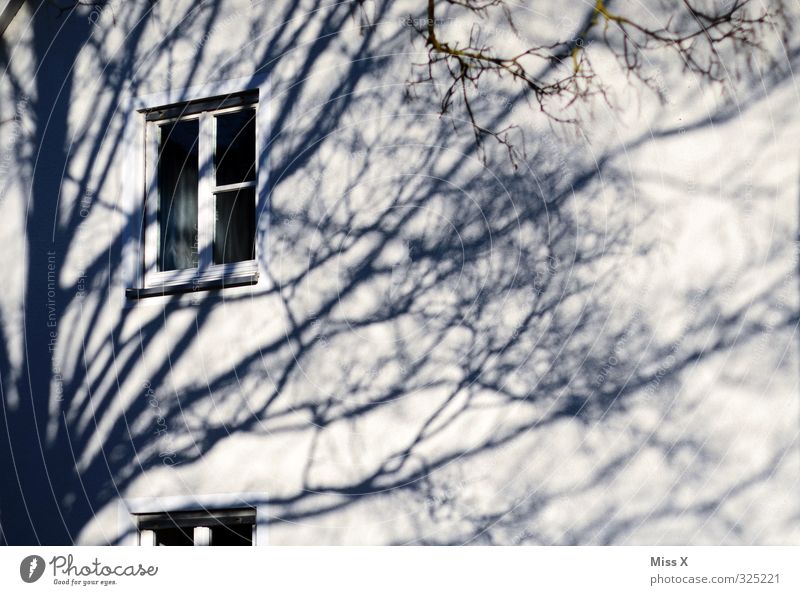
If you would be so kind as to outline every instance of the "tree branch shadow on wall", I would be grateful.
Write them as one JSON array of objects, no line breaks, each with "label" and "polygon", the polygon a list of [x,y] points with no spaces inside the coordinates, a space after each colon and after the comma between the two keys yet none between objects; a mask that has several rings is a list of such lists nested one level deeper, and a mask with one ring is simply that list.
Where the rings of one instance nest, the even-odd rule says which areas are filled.
[{"label": "tree branch shadow on wall", "polygon": [[[528,148],[530,169],[514,173],[501,151],[482,162],[467,135],[437,114],[387,99],[399,95],[403,83],[380,87],[390,52],[405,48],[402,33],[387,40],[368,26],[355,38],[342,39],[358,8],[355,3],[316,8],[311,17],[295,2],[287,3],[280,26],[261,33],[261,52],[233,57],[217,71],[224,77],[241,60],[273,79],[273,129],[260,163],[270,168],[269,225],[259,235],[262,272],[271,279],[267,288],[233,295],[217,292],[168,298],[159,307],[121,309],[113,264],[120,261],[126,234],[114,234],[77,282],[58,276],[53,288],[47,270],[63,271],[68,257],[80,248],[81,200],[60,207],[54,197],[81,197],[98,188],[91,210],[114,209],[114,189],[107,180],[123,152],[117,107],[142,79],[142,56],[179,55],[177,34],[148,52],[141,47],[152,7],[121,7],[116,19],[134,24],[117,63],[100,77],[111,96],[91,127],[69,134],[71,63],[80,52],[101,52],[89,21],[78,11],[55,17],[42,7],[34,20],[37,65],[67,76],[36,76],[31,102],[35,153],[23,171],[29,180],[23,335],[2,334],[0,370],[3,386],[2,476],[11,478],[0,499],[0,533],[7,543],[72,543],[99,512],[147,474],[201,463],[216,447],[240,435],[256,436],[299,464],[297,483],[269,491],[273,523],[300,523],[394,494],[423,502],[415,531],[419,542],[584,542],[591,537],[612,544],[640,519],[633,515],[607,526],[600,515],[561,537],[523,529],[557,493],[540,494],[487,511],[440,497],[442,475],[567,419],[600,426],[640,403],[648,386],[666,384],[699,361],[776,326],[734,311],[720,317],[715,295],[708,294],[680,349],[655,341],[644,316],[622,316],[613,307],[622,269],[644,262],[651,247],[631,241],[633,232],[653,213],[632,212],[624,198],[631,188],[630,175],[615,166],[612,156],[570,156],[569,168],[552,155],[552,144],[536,141]],[[224,13],[215,1],[189,11],[181,21],[208,37]],[[343,43],[348,59],[332,69],[332,84],[313,87],[316,63]],[[51,330],[41,312],[49,304],[60,328],[57,341],[69,345],[53,380]],[[443,513],[469,525],[447,539],[426,537]],[[634,451],[627,451],[586,477],[586,489],[602,484]],[[175,87],[192,85],[208,50],[201,46]],[[270,477],[271,459],[247,461],[247,475]],[[56,51],[47,51],[53,21],[66,26]],[[93,157],[74,180],[72,161],[82,149]],[[169,430],[169,465],[165,464],[162,434],[154,432],[156,422]],[[776,308],[768,287],[758,297],[766,315]],[[24,352],[24,367],[14,367],[10,353],[16,340]],[[159,408],[135,380],[144,369]],[[575,196],[605,196],[602,206],[576,204]],[[304,30],[317,32],[313,43],[297,46]],[[105,294],[101,300],[81,291],[78,282]],[[797,325],[794,312],[777,327]],[[653,515],[678,514],[667,504]],[[204,371],[190,380],[186,368]],[[668,454],[675,444],[658,445]]]}]

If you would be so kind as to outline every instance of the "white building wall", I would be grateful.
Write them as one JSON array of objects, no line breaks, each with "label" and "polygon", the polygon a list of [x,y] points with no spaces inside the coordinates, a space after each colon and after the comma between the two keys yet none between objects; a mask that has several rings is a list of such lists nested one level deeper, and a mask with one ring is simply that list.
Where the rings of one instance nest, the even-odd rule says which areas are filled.
[{"label": "white building wall", "polygon": [[[215,4],[157,3],[153,9],[113,2],[102,12],[85,7],[68,16],[24,7],[4,35],[7,70],[1,81],[4,198],[0,199],[3,343],[2,380],[9,421],[24,414],[31,392],[43,426],[38,429],[54,492],[70,535],[79,543],[114,543],[124,539],[118,515],[121,500],[246,493],[266,494],[270,544],[511,543],[522,544],[677,543],[797,543],[798,321],[796,85],[766,76],[738,84],[731,104],[667,61],[661,65],[666,103],[607,69],[617,111],[595,104],[579,132],[553,124],[502,85],[484,94],[481,113],[523,128],[526,151],[515,170],[502,147],[487,142],[485,163],[476,152],[470,130],[439,115],[436,96],[423,86],[412,101],[404,95],[423,46],[403,22],[413,3],[366,4],[375,27],[362,28],[363,16],[339,4],[226,1]],[[269,80],[269,130],[260,130],[262,173],[269,172],[268,208],[259,222],[259,284],[207,293],[127,301],[124,256],[134,240],[125,199],[131,164],[125,133],[132,98],[243,77]],[[49,352],[46,254],[57,253],[57,342]],[[520,36],[560,17],[522,13]],[[62,379],[46,382],[49,356]]]}]

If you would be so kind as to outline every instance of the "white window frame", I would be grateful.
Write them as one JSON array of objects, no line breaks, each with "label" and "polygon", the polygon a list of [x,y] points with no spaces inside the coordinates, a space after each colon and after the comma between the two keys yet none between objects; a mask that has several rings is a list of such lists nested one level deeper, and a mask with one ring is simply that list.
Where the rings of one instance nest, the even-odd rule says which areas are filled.
[{"label": "white window frame", "polygon": [[[236,494],[219,494],[176,496],[166,496],[147,498],[125,498],[120,500],[118,506],[118,517],[119,545],[134,546],[144,546],[155,545],[155,533],[147,530],[140,531],[137,518],[139,515],[183,512],[187,511],[206,510],[212,513],[216,510],[225,509],[252,508],[256,510],[252,538],[252,546],[264,546],[268,544],[267,494],[261,493],[248,492]],[[196,527],[194,533],[195,545],[208,545],[210,541],[210,531],[203,531],[201,527]]]},{"label": "white window frame", "polygon": [[[260,266],[265,258],[258,248],[264,244],[263,235],[268,225],[268,171],[264,155],[269,123],[269,87],[266,78],[247,77],[136,97],[129,100],[124,141],[127,147],[123,184],[123,210],[130,222],[123,253],[126,300],[153,296],[245,285],[261,284]],[[156,187],[158,144],[157,126],[172,120],[187,120],[194,118],[200,119],[198,206],[198,268],[173,271],[156,271],[159,235],[157,212],[158,197]],[[221,264],[212,264],[214,209],[214,192],[238,189],[243,187],[254,187],[256,205],[255,256],[254,260]],[[205,176],[202,172],[203,165],[212,163],[216,142],[214,116],[253,107],[256,111],[255,126],[256,140],[255,181],[217,187],[212,167],[206,167]],[[235,96],[257,90],[258,96],[254,103],[159,120],[146,121],[145,114],[161,106],[177,105],[223,96]]]}]

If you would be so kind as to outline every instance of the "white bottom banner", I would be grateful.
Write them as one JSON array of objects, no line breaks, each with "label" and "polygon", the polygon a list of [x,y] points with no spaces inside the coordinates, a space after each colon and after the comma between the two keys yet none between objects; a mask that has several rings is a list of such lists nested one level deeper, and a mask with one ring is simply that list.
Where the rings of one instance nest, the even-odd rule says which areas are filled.
[{"label": "white bottom banner", "polygon": [[324,593],[375,594],[442,593],[473,594],[594,593],[739,593],[800,594],[799,548],[795,547],[399,547],[287,547],[226,548],[42,547],[0,547],[0,593],[80,593],[88,591],[110,593],[235,593],[245,589],[260,593]]}]

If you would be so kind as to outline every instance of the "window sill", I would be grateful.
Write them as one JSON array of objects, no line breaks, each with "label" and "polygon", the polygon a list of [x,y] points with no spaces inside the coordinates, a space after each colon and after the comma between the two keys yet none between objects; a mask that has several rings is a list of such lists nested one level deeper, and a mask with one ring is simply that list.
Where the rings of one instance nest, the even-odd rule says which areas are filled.
[{"label": "window sill", "polygon": [[125,292],[126,298],[134,300],[150,297],[190,293],[201,291],[215,290],[246,285],[253,285],[257,283],[259,276],[257,271],[253,272],[229,274],[223,276],[210,278],[196,278],[181,282],[166,283],[142,288],[127,288]]}]

